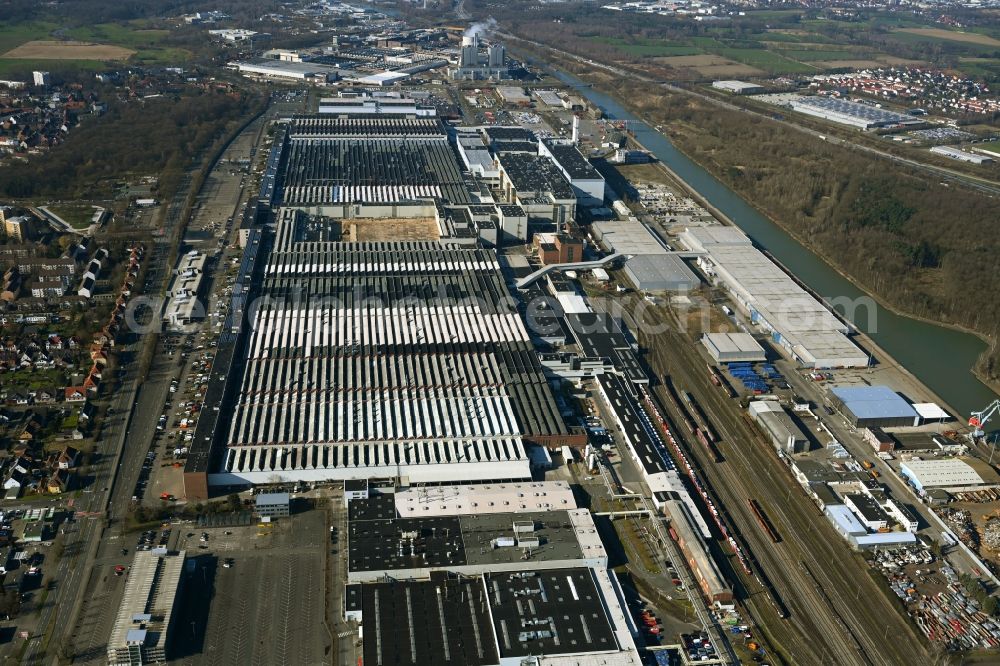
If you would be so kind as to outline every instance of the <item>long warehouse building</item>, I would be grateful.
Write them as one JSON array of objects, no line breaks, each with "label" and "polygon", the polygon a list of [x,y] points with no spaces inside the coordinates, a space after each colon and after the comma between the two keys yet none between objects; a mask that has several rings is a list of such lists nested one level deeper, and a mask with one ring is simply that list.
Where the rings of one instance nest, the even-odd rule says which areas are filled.
[{"label": "long warehouse building", "polygon": [[706,254],[698,259],[700,267],[716,282],[726,287],[735,301],[748,315],[751,321],[770,333],[772,340],[792,358],[803,365],[815,368],[868,367],[869,356],[848,338],[851,327],[836,317],[827,306],[806,291],[766,255],[753,246],[751,239],[734,226],[712,226],[686,229],[680,237],[690,250]]}]

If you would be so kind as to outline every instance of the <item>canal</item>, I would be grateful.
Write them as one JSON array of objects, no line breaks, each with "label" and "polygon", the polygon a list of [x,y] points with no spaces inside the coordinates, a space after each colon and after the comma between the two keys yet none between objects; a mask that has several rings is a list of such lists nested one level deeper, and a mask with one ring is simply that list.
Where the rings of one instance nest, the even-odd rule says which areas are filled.
[{"label": "canal", "polygon": [[[638,140],[691,187],[730,219],[779,261],[800,280],[823,297],[840,301],[864,298],[865,293],[831,267],[826,262],[752,207],[737,194],[681,152],[664,136],[629,112],[612,98],[588,86],[577,78],[557,70],[555,75],[600,108],[609,118],[628,120]],[[873,326],[869,326],[866,308],[857,308],[854,324],[869,335],[877,344],[936,393],[951,406],[959,410],[958,418],[964,422],[970,411],[986,406],[998,396],[970,371],[987,345],[976,336],[896,314],[875,303],[870,309],[874,316]]]}]

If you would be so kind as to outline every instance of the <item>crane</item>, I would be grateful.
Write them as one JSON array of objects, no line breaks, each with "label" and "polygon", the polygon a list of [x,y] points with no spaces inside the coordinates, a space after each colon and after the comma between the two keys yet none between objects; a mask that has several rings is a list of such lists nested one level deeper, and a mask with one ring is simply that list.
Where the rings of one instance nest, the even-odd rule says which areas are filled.
[{"label": "crane", "polygon": [[972,412],[968,422],[968,425],[974,428],[970,436],[974,439],[981,437],[985,434],[984,427],[991,417],[1000,412],[1000,399],[995,400],[983,410]]}]

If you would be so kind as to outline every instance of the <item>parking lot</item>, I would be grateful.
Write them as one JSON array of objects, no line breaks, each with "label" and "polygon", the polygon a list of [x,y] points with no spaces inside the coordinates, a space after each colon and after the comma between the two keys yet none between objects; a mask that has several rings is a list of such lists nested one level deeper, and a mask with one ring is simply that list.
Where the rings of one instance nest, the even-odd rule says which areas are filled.
[{"label": "parking lot", "polygon": [[327,663],[331,639],[325,620],[325,539],[328,533],[324,511],[312,510],[265,525],[221,528],[190,528],[179,536],[178,547],[187,550],[189,559],[194,562],[185,573],[189,585],[180,610],[188,625],[179,628],[172,663],[198,665],[284,665],[307,666]]}]

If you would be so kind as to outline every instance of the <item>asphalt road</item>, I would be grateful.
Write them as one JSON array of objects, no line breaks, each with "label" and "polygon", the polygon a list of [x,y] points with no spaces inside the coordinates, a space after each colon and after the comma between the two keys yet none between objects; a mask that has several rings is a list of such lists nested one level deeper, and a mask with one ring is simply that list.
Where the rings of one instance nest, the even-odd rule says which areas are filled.
[{"label": "asphalt road", "polygon": [[[58,645],[70,627],[85,587],[82,583],[89,579],[90,561],[103,530],[103,517],[110,501],[110,516],[121,510],[120,499],[125,492],[125,481],[118,477],[118,469],[131,470],[136,454],[135,450],[126,447],[137,392],[144,379],[138,376],[137,359],[151,339],[145,335],[130,333],[118,345],[118,365],[124,372],[109,403],[112,414],[106,418],[96,450],[102,456],[91,467],[92,481],[74,504],[77,513],[92,515],[79,518],[75,524],[68,525],[64,543],[64,553],[57,567],[54,589],[49,593],[39,619],[39,631],[26,648],[22,663],[33,664],[43,662],[44,636],[51,630],[55,632],[50,643]],[[146,276],[158,285],[165,276],[164,267],[168,234],[157,239],[150,251]],[[183,194],[178,194],[171,203],[164,227],[169,231],[175,230],[179,212],[175,213],[177,204],[183,205]],[[184,192],[191,179],[187,176],[178,191]],[[134,482],[127,489],[129,498]],[[137,476],[140,463],[133,470]],[[121,454],[122,466],[117,462]]]}]

